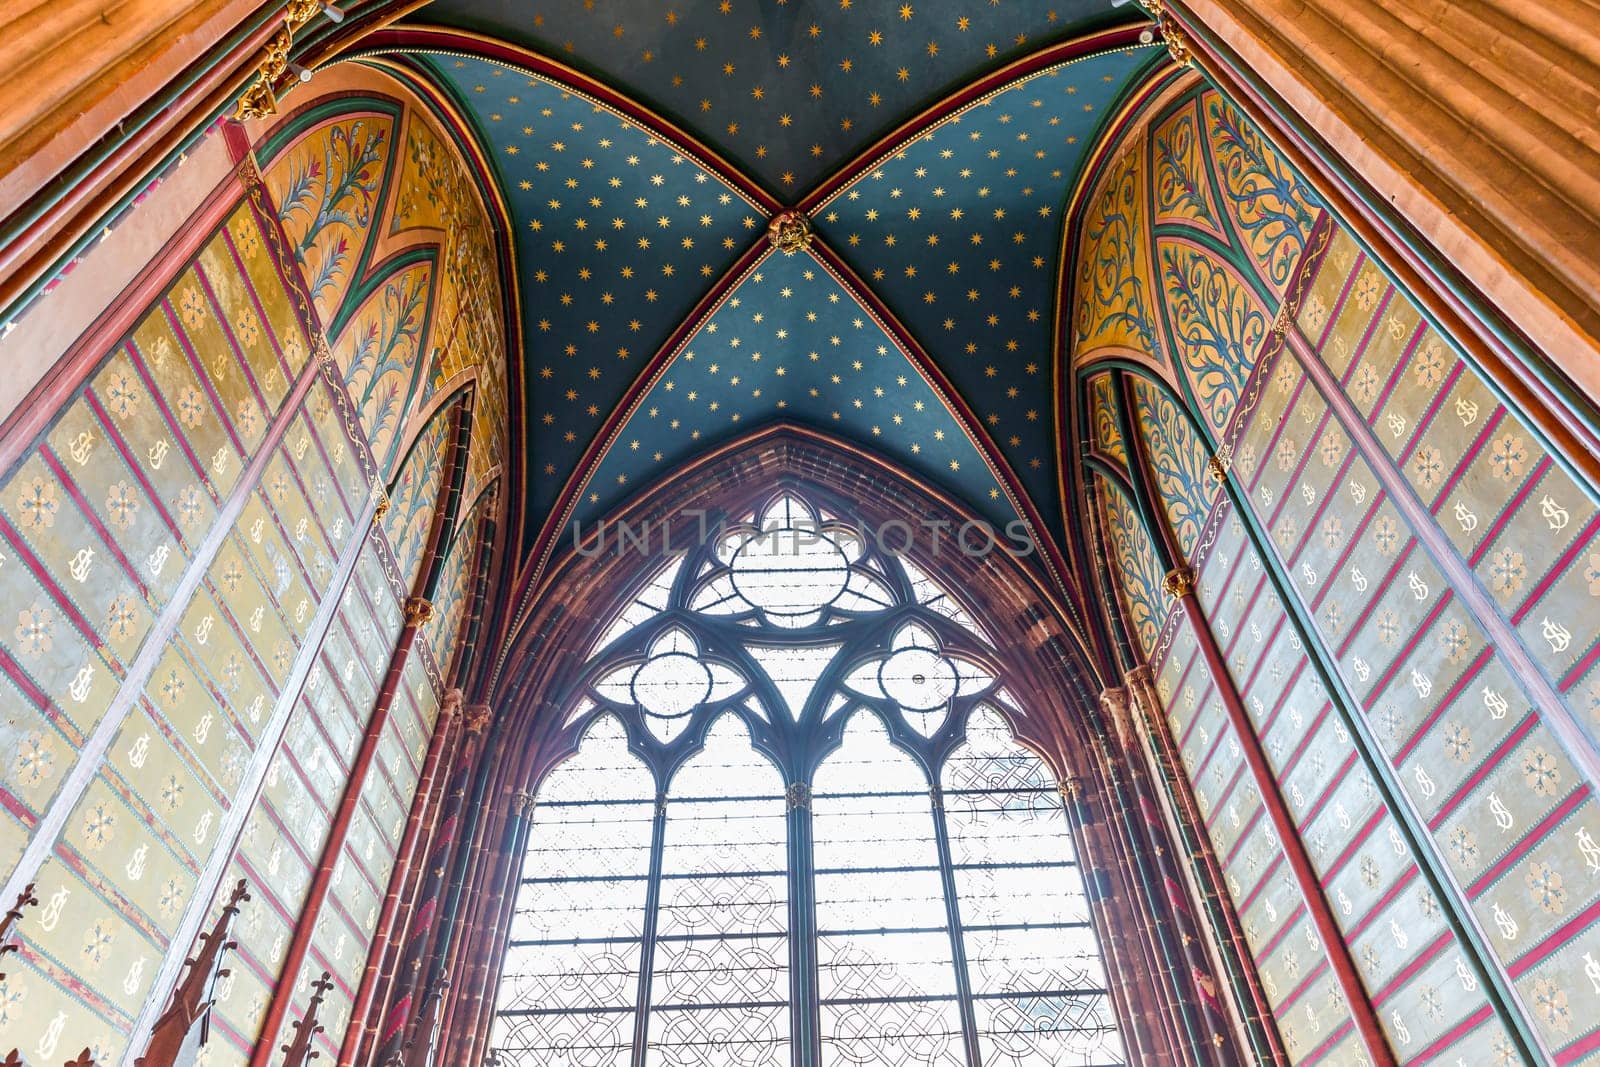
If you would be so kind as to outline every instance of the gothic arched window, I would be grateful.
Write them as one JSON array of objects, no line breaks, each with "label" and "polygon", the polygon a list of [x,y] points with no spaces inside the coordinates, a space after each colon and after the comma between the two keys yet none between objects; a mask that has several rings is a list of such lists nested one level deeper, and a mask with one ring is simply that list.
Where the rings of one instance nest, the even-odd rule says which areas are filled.
[{"label": "gothic arched window", "polygon": [[860,526],[786,492],[661,569],[598,640],[569,704],[565,726],[575,751],[540,782],[504,961],[492,1041],[505,1067],[718,1067],[722,1065],[1111,1065],[1125,1062],[1061,795],[1044,761],[1015,740],[1010,723],[1026,713],[1004,686],[1004,662],[969,611],[908,559],[889,554]]}]

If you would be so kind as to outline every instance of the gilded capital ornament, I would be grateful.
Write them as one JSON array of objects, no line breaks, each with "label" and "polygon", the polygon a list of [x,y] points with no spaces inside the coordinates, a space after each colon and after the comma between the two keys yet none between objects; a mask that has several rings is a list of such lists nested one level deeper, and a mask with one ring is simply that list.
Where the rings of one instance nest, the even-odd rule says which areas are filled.
[{"label": "gilded capital ornament", "polygon": [[1193,570],[1187,567],[1180,567],[1174,569],[1167,574],[1163,581],[1163,589],[1170,596],[1176,600],[1192,594],[1195,588],[1195,576]]},{"label": "gilded capital ornament", "polygon": [[1061,779],[1058,786],[1058,790],[1064,801],[1071,802],[1076,802],[1081,799],[1082,791],[1082,781],[1080,776],[1075,774],[1068,774]]},{"label": "gilded capital ornament", "polygon": [[[241,95],[237,103],[236,118],[240,121],[263,118],[276,113],[278,108],[276,86],[290,68],[289,56],[292,49],[294,32],[310,20],[321,7],[319,0],[291,0],[286,8],[284,21],[263,47],[254,82]],[[304,79],[311,75],[300,68],[296,68]]]},{"label": "gilded capital ornament", "polygon": [[403,606],[403,615],[405,624],[415,627],[425,625],[433,619],[435,611],[433,604],[424,597],[415,596],[407,598]]},{"label": "gilded capital ornament", "polygon": [[240,97],[237,106],[236,117],[242,121],[267,117],[277,112],[277,102],[270,83],[259,77]]},{"label": "gilded capital ornament", "polygon": [[775,215],[769,223],[767,234],[770,243],[786,255],[791,255],[808,247],[812,239],[812,230],[808,219],[801,212],[790,210]]},{"label": "gilded capital ornament", "polygon": [[1186,36],[1176,23],[1169,12],[1163,11],[1159,17],[1159,26],[1162,37],[1174,62],[1178,65],[1187,67],[1193,65],[1193,58],[1190,46]]},{"label": "gilded capital ornament", "polygon": [[285,19],[290,28],[297,30],[310,21],[322,8],[321,0],[289,0],[285,8]]},{"label": "gilded capital ornament", "polygon": [[286,25],[278,29],[264,46],[261,63],[258,69],[259,75],[270,83],[275,81],[284,74],[288,66],[288,58],[293,42],[292,30]]}]

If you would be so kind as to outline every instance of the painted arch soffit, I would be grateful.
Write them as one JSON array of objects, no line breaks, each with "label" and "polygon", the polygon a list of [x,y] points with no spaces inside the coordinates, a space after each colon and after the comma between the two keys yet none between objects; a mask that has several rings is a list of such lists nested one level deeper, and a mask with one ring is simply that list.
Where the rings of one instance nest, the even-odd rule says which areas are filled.
[{"label": "painted arch soffit", "polygon": [[598,519],[628,495],[630,471],[642,468],[647,482],[750,428],[781,421],[806,425],[848,438],[926,480],[953,490],[998,529],[1027,517],[1027,510],[981,435],[973,432],[959,410],[881,320],[859,302],[849,285],[813,250],[788,254],[770,250],[748,268],[651,378],[582,487],[571,516],[584,522]]},{"label": "painted arch soffit", "polygon": [[420,51],[411,58],[452,97],[488,156],[507,208],[520,285],[525,393],[526,522],[522,535],[525,550],[568,494],[570,484],[649,364],[741,256],[762,239],[770,208],[643,120],[582,89],[536,70],[537,57],[525,56],[517,63],[458,52]]},{"label": "painted arch soffit", "polygon": [[501,256],[495,240],[495,206],[465,157],[423,95],[390,72],[362,64],[338,64],[319,77],[319,92],[279,117],[252,124],[252,140],[277,212],[308,285],[333,358],[350,392],[386,482],[439,403],[463,382],[471,382],[475,396],[469,488],[479,486],[506,458],[508,372]]},{"label": "painted arch soffit", "polygon": [[[1138,364],[1202,399],[1237,390],[1237,383],[1207,383],[1203,378],[1225,362],[1248,370],[1270,330],[1291,270],[1323,208],[1311,188],[1292,171],[1259,130],[1228,100],[1193,76],[1183,80],[1109,141],[1086,199],[1075,250],[1076,272],[1072,282],[1077,309],[1071,344],[1073,366],[1120,359]],[[1203,412],[1213,429],[1227,422],[1231,409]]]}]

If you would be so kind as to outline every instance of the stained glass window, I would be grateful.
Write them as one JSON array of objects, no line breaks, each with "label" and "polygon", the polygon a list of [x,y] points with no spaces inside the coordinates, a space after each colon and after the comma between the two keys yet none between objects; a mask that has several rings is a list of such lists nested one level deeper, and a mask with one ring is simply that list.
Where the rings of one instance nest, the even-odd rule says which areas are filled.
[{"label": "stained glass window", "polygon": [[972,612],[926,569],[886,552],[860,524],[787,491],[684,555],[659,564],[598,640],[566,707],[576,751],[539,784],[490,1039],[505,1067],[726,1067],[1117,1065],[1125,1060],[1062,800],[1047,766],[1012,734],[1026,710],[1005,690],[1005,664]]}]

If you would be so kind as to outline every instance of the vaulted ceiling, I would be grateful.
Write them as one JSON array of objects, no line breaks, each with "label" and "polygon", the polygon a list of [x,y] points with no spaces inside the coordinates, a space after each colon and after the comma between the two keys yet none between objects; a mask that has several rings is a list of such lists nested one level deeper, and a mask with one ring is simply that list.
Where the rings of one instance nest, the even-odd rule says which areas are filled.
[{"label": "vaulted ceiling", "polygon": [[[570,520],[592,521],[665,473],[745,431],[782,419],[816,427],[899,464],[999,525],[1021,516],[1063,535],[1056,397],[1064,240],[1088,158],[1129,98],[1168,65],[1165,50],[1139,40],[1146,25],[1135,7],[1076,0],[826,0],[544,0],[436,0],[416,17],[445,31],[409,34],[410,61],[447,90],[491,161],[512,225],[522,322],[527,550],[542,550]],[[810,222],[810,245],[786,254],[767,239],[770,220],[794,207]]]}]

